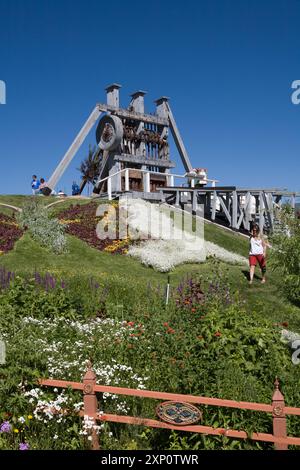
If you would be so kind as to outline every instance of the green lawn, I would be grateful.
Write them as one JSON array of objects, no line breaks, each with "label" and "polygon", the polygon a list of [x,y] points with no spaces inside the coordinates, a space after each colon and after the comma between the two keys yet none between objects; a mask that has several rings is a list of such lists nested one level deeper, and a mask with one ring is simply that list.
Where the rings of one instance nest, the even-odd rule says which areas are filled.
[{"label": "green lawn", "polygon": [[[19,273],[30,273],[36,270],[42,272],[50,272],[58,276],[66,276],[79,275],[100,277],[105,276],[118,276],[126,278],[134,286],[136,279],[146,284],[150,281],[165,285],[167,281],[167,275],[142,266],[137,260],[121,255],[105,253],[92,248],[80,240],[69,236],[69,250],[67,254],[58,256],[52,254],[35,243],[27,233],[16,244],[14,250],[0,257],[0,265],[12,271]],[[262,316],[267,317],[276,322],[289,322],[289,328],[300,331],[300,310],[285,299],[281,287],[279,274],[269,271],[267,285],[261,285],[258,278],[250,288],[247,279],[247,267],[236,266],[223,263],[219,263],[219,268],[222,274],[229,282],[233,290],[245,301],[250,315],[252,310],[258,310]],[[240,235],[231,232],[211,224],[205,224],[205,238],[233,252],[246,256],[248,252],[248,240]],[[178,267],[170,274],[171,286],[176,286],[186,274],[200,274],[203,278],[203,283],[212,275],[214,262],[209,261],[203,264],[186,264]],[[26,197],[22,196],[0,196],[0,201],[21,207]],[[62,209],[75,202],[70,198],[58,206],[53,208],[54,212]],[[50,203],[52,199],[42,197],[38,200],[43,204]],[[87,203],[86,199],[74,203]]]}]

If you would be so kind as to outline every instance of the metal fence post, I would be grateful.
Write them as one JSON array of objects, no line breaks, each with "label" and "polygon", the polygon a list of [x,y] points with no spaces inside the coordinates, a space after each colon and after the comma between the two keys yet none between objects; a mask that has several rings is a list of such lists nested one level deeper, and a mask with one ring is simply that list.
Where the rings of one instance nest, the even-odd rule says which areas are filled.
[{"label": "metal fence post", "polygon": [[[87,366],[87,370],[84,376],[83,381],[83,390],[84,412],[84,416],[88,416],[90,418],[94,420],[94,424],[97,425],[96,417],[98,409],[97,399],[96,394],[94,389],[96,384],[96,375],[92,369],[92,365],[90,361]],[[91,442],[93,450],[98,450],[100,449],[98,436],[96,431],[94,428],[91,433],[92,440]]]},{"label": "metal fence post", "polygon": [[[275,387],[272,399],[272,404],[273,410],[272,414],[273,418],[273,435],[277,437],[281,437],[283,438],[287,437],[286,420],[286,415],[284,410],[285,406],[284,397],[279,388],[279,381],[277,376],[274,383]],[[275,450],[288,450],[288,445],[284,444],[274,443]]]}]

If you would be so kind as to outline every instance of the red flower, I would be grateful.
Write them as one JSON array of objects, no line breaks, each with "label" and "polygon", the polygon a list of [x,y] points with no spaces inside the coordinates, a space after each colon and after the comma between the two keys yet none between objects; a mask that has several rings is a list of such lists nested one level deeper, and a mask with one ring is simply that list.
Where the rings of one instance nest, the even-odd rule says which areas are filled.
[{"label": "red flower", "polygon": [[127,322],[127,326],[129,326],[133,327],[134,326],[134,322],[130,321],[131,322]]},{"label": "red flower", "polygon": [[167,331],[167,333],[174,334],[175,332],[175,330],[169,327]]},{"label": "red flower", "polygon": [[168,321],[167,323],[166,321],[163,325],[163,326],[168,327],[169,325]]},{"label": "red flower", "polygon": [[284,322],[283,321],[282,326],[287,327],[288,327],[288,322]]},{"label": "red flower", "polygon": [[217,331],[214,335],[214,336],[219,337],[222,335],[221,332]]},{"label": "red flower", "polygon": [[192,308],[191,311],[191,312],[195,313],[193,312],[196,312],[196,308]]}]

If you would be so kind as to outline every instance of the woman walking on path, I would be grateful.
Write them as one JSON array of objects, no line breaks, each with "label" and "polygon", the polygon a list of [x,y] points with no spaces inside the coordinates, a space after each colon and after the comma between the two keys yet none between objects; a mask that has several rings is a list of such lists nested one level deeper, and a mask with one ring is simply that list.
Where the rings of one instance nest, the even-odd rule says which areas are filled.
[{"label": "woman walking on path", "polygon": [[262,278],[261,283],[265,284],[266,278],[265,280],[266,266],[266,253],[267,245],[262,236],[260,234],[258,225],[254,225],[251,233],[250,240],[249,262],[250,268],[250,284],[252,284],[257,263],[259,264],[262,274]]}]

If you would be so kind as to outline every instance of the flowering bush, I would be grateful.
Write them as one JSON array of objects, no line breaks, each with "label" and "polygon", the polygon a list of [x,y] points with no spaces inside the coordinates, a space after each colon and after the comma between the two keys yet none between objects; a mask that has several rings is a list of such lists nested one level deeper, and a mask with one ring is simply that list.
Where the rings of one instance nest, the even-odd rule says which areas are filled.
[{"label": "flowering bush", "polygon": [[19,216],[20,225],[24,228],[28,228],[32,238],[36,241],[43,247],[56,254],[61,254],[67,251],[67,240],[65,234],[65,228],[54,218],[50,218],[48,210],[33,200],[24,204],[23,209]]},{"label": "flowering bush", "polygon": [[271,240],[272,242],[271,263],[275,269],[279,270],[282,274],[283,287],[283,291],[295,304],[300,305],[300,218],[295,217],[294,210],[289,206],[285,206],[280,213],[280,219],[282,230],[274,234]]},{"label": "flowering bush", "polygon": [[[96,319],[84,322],[78,320],[74,321],[63,318],[49,319],[38,319],[31,317],[17,319],[12,317],[2,330],[8,346],[7,357],[8,370],[3,373],[9,377],[11,358],[14,357],[14,375],[19,371],[21,379],[14,387],[19,397],[17,407],[22,413],[22,417],[4,421],[0,429],[0,448],[16,448],[26,443],[31,448],[36,448],[38,440],[34,436],[34,430],[47,435],[57,436],[52,443],[50,448],[63,448],[66,430],[74,438],[74,447],[85,448],[84,440],[87,435],[88,422],[79,420],[78,413],[83,409],[82,394],[68,390],[47,389],[36,385],[36,378],[45,376],[75,381],[81,381],[86,369],[86,358],[93,357],[93,365],[97,378],[97,383],[104,385],[124,386],[140,389],[144,389],[148,379],[145,368],[142,376],[128,363],[121,362],[123,346],[131,343],[135,328],[128,325],[126,321],[117,321],[113,319]],[[112,410],[121,414],[128,414],[132,402],[125,397],[104,393],[102,403],[106,411]],[[2,409],[7,401],[7,407],[15,417],[16,402],[13,407],[14,400],[8,396],[4,400],[3,389],[0,393]],[[33,417],[34,427],[23,416],[26,408],[26,414]],[[19,356],[20,346],[27,356]],[[20,440],[14,437],[14,432],[20,433]],[[29,372],[32,360],[36,367]],[[96,428],[99,432],[103,429],[103,425]],[[1,432],[6,434],[1,442]],[[17,326],[18,332],[14,331]]]}]

